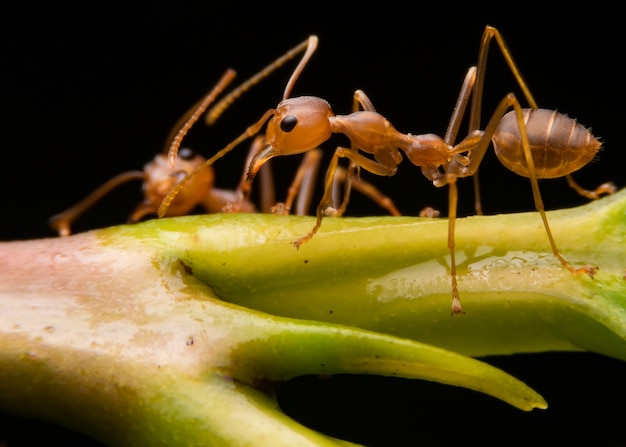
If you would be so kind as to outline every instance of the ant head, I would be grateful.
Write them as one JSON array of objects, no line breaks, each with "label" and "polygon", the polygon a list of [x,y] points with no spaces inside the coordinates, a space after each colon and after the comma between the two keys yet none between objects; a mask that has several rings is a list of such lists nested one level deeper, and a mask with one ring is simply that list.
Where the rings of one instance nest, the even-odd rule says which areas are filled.
[{"label": "ant head", "polygon": [[[144,194],[144,199],[131,216],[131,221],[136,222],[146,215],[156,213],[163,199],[175,185],[188,175],[196,170],[206,159],[186,147],[178,151],[175,169],[170,166],[167,155],[158,155],[144,167],[145,179],[143,186]],[[172,202],[168,210],[167,216],[177,216],[186,214],[193,210],[207,194],[214,184],[214,171],[210,166],[200,172],[191,179],[187,187],[182,190]]]},{"label": "ant head", "polygon": [[285,155],[302,153],[317,147],[330,138],[332,132],[329,120],[333,113],[328,102],[320,98],[304,96],[284,100],[278,105],[273,116],[267,124],[266,135],[267,144],[273,148],[273,155]]}]

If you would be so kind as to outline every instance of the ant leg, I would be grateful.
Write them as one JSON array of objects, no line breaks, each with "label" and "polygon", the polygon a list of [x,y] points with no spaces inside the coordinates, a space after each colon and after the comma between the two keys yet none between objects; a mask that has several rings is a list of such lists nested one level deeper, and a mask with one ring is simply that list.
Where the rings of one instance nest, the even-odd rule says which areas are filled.
[{"label": "ant leg", "polygon": [[[212,187],[208,192],[205,198],[203,199],[201,204],[207,213],[210,214],[226,212],[230,212],[229,207],[231,205],[237,201],[237,195],[235,191]],[[257,212],[256,206],[250,201],[245,200],[240,204],[239,212],[244,213],[252,213]]]},{"label": "ant leg", "polygon": [[488,52],[491,40],[495,38],[497,44],[511,72],[515,78],[519,87],[522,91],[530,107],[534,109],[539,108],[524,79],[518,66],[514,60],[511,52],[507,44],[499,31],[494,27],[486,25],[479,48],[479,54],[477,64],[476,77],[472,97],[472,104],[470,114],[470,131],[481,128],[480,119],[482,104],[482,99]]},{"label": "ant leg", "polygon": [[438,167],[431,166],[430,169],[425,167],[422,171],[426,177],[432,181],[435,186],[439,187],[449,185],[448,214],[448,246],[450,257],[450,269],[452,298],[451,311],[451,315],[464,314],[461,304],[458,291],[456,262],[455,251],[455,226],[457,213],[458,199],[457,176],[451,173],[441,173]]},{"label": "ant leg", "polygon": [[338,164],[338,160],[340,156],[338,152],[339,148],[338,148],[333,155],[328,167],[326,176],[324,194],[316,209],[316,222],[314,226],[308,234],[298,238],[292,243],[297,249],[312,238],[321,226],[323,217],[327,208],[333,208],[332,197],[333,182]]},{"label": "ant leg", "polygon": [[298,188],[298,200],[296,204],[296,215],[308,215],[312,198],[315,187],[317,176],[323,153],[320,149],[316,149],[305,154],[303,162],[303,166],[299,167],[304,171],[302,177],[300,186]]},{"label": "ant leg", "polygon": [[[235,192],[236,198],[234,202],[229,202],[224,206],[222,211],[227,212],[240,212],[242,205],[250,200],[251,191],[252,187],[251,182],[247,182],[247,176],[246,169],[250,164],[253,158],[265,148],[265,138],[259,135],[254,138],[249,150],[247,156],[244,166],[244,171]],[[261,208],[262,212],[270,212],[272,207],[275,203],[275,194],[273,188],[273,182],[271,178],[271,168],[266,169],[262,169],[260,174],[261,180],[261,189],[262,193],[261,202]]]},{"label": "ant leg", "polygon": [[[451,116],[446,133],[443,140],[449,145],[453,145],[456,140],[471,94],[475,84],[476,76],[476,67],[470,67],[467,72],[465,77]],[[470,129],[470,132],[474,130],[476,129]]]},{"label": "ant leg", "polygon": [[[446,143],[453,145],[456,140],[465,111],[475,85],[477,68],[474,66],[468,69],[456,102],[444,139]],[[477,169],[472,178],[474,193],[474,207],[477,215],[483,215],[480,191],[478,171]],[[470,123],[470,133],[480,127],[471,128],[473,127]]]},{"label": "ant leg", "polygon": [[363,90],[356,90],[353,95],[353,112],[357,111],[360,109],[367,111],[371,111],[375,112],[376,111],[371,100],[369,98],[364,92]]},{"label": "ant leg", "polygon": [[292,244],[297,248],[312,238],[321,226],[323,217],[327,214],[328,210],[334,210],[332,196],[334,180],[338,166],[338,162],[339,158],[348,158],[357,165],[376,175],[383,176],[391,176],[395,174],[397,170],[397,165],[387,165],[366,157],[360,153],[348,148],[342,147],[337,147],[329,164],[327,171],[324,190],[322,198],[317,207],[316,214],[316,222],[313,228],[308,234],[297,239]]},{"label": "ant leg", "polygon": [[[351,179],[352,188],[364,195],[394,216],[401,216],[400,212],[391,198],[385,195],[375,186],[357,176],[353,176]],[[346,169],[339,166],[336,171],[334,186],[334,189],[337,189],[339,184],[345,182],[348,174]],[[339,208],[338,208],[334,215],[337,216],[341,216],[345,211],[345,207],[343,205]]]},{"label": "ant leg", "polygon": [[[536,109],[538,106],[524,79],[521,74],[520,70],[513,58],[512,54],[500,32],[495,28],[491,26],[486,26],[484,30],[479,49],[475,78],[473,85],[472,104],[470,112],[469,125],[470,132],[481,128],[481,117],[482,99],[489,46],[494,37],[500,51],[517,82],[531,108]],[[478,171],[476,170],[473,177],[475,209],[477,215],[483,215],[480,192]]]},{"label": "ant leg", "polygon": [[569,186],[574,189],[577,193],[586,198],[593,200],[600,198],[602,195],[606,194],[610,195],[616,192],[616,187],[614,183],[610,182],[606,182],[599,186],[594,190],[588,190],[579,185],[573,178],[571,174],[565,176]]},{"label": "ant leg", "polygon": [[[360,181],[360,172],[356,163],[351,161],[347,170],[341,167],[337,167],[339,171],[346,174],[343,177],[343,198],[339,207],[332,214],[335,216],[342,216],[346,209],[349,201],[353,183],[355,180]],[[362,89],[354,91],[352,110],[354,112],[361,110],[376,112],[375,108],[372,102]],[[351,150],[357,153],[358,151],[354,144],[351,144]]]},{"label": "ant leg", "polygon": [[60,213],[55,215],[49,219],[50,226],[59,233],[59,236],[69,236],[71,233],[70,227],[73,222],[89,208],[112,190],[124,183],[131,180],[145,180],[145,173],[142,171],[129,171],[118,175],[110,179],[82,200],[75,205]]},{"label": "ant leg", "polygon": [[296,196],[298,197],[295,215],[307,215],[315,185],[315,181],[322,155],[321,149],[316,149],[306,153],[289,188],[285,202],[276,204],[271,211],[277,214],[289,214]]},{"label": "ant leg", "polygon": [[[338,165],[333,184],[333,191],[337,191],[339,188],[339,183],[343,183],[343,198],[341,202],[341,205],[332,212],[332,216],[342,216],[347,208],[353,186],[360,180],[360,173],[356,164],[351,161],[347,169]],[[351,150],[355,150],[352,147]]]},{"label": "ant leg", "polygon": [[[347,169],[338,166],[333,190],[337,191],[340,180],[344,185],[343,190],[344,194],[341,204],[332,214],[335,216],[341,216],[345,212],[352,189],[352,187],[368,197],[391,214],[397,216],[401,215],[393,202],[390,198],[385,196],[371,184],[361,179],[360,175],[359,164],[352,159]],[[361,110],[376,112],[374,105],[367,95],[361,90],[356,90],[353,95],[353,112]],[[378,161],[380,165],[387,165],[398,164],[392,157],[387,161]],[[358,155],[358,149],[352,144],[350,150]],[[384,157],[383,151],[378,153],[378,157]],[[380,168],[372,167],[376,171]],[[328,214],[327,208],[326,214]]]},{"label": "ant leg", "polygon": [[455,254],[455,226],[458,198],[458,191],[456,183],[456,177],[452,176],[448,176],[449,194],[448,219],[448,246],[450,254],[450,268],[452,292],[452,296],[451,315],[465,314],[461,306],[458,290],[456,265]]},{"label": "ant leg", "polygon": [[[272,213],[276,202],[276,196],[273,171],[271,163],[266,163],[259,172],[259,187],[260,197],[259,199],[260,209],[262,213]],[[245,206],[245,199],[241,204]],[[248,201],[251,203],[248,197]]]}]

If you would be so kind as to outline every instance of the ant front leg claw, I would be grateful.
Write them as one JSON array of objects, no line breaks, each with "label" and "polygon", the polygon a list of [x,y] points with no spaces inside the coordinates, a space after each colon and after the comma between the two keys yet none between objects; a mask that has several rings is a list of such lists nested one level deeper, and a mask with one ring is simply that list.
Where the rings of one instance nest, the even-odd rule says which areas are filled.
[{"label": "ant front leg claw", "polygon": [[595,275],[599,269],[599,267],[595,266],[587,265],[583,267],[577,268],[570,265],[566,266],[572,273],[577,274],[586,274],[593,279]]},{"label": "ant front leg claw", "polygon": [[453,287],[453,292],[452,294],[453,296],[451,308],[451,316],[465,314],[465,312],[462,308],[457,289]]},{"label": "ant front leg claw", "polygon": [[336,210],[332,201],[333,200],[327,201],[324,200],[318,204],[316,214],[316,224],[307,235],[298,238],[291,244],[298,249],[302,245],[311,239],[316,233],[320,227],[324,216],[331,215]]}]

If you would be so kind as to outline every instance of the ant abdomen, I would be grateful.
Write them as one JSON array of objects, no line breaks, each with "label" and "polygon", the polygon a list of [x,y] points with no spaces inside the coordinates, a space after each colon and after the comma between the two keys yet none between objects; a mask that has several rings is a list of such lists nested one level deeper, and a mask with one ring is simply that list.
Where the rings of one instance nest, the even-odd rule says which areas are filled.
[{"label": "ant abdomen", "polygon": [[[535,167],[537,178],[556,178],[565,176],[583,167],[592,160],[601,147],[601,143],[592,134],[589,130],[567,115],[548,109],[523,109],[523,115]],[[503,116],[492,139],[497,156],[501,163],[520,176],[529,177],[529,173],[522,145],[518,122],[514,111],[510,111]]]}]

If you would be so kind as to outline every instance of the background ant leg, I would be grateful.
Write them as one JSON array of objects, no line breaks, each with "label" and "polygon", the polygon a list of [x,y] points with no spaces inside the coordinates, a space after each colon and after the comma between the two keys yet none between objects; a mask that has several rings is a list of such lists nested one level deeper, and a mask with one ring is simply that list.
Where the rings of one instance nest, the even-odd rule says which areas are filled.
[{"label": "background ant leg", "polygon": [[49,219],[49,225],[60,234],[58,236],[69,236],[71,233],[71,224],[87,210],[111,191],[122,184],[132,180],[144,180],[146,174],[142,171],[129,171],[118,175],[110,179],[78,203],[62,212],[55,215]]}]

